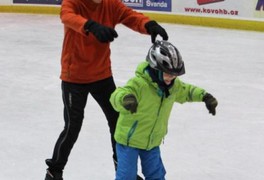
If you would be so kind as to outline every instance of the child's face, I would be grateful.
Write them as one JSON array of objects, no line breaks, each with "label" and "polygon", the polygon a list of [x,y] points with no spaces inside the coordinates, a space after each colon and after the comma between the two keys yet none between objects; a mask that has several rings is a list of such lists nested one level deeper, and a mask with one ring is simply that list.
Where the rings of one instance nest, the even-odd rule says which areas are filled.
[{"label": "child's face", "polygon": [[164,72],[163,75],[163,79],[166,85],[172,84],[170,83],[178,76],[174,75],[168,74]]}]

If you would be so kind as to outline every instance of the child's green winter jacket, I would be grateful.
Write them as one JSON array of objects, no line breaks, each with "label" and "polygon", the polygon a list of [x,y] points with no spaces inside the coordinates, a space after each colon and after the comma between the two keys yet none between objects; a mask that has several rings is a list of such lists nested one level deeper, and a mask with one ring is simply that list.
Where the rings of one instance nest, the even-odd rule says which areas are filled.
[{"label": "child's green winter jacket", "polygon": [[[170,95],[166,98],[159,88],[157,83],[153,82],[146,69],[148,62],[143,62],[137,67],[136,76],[128,81],[128,82],[124,87],[120,87],[115,90],[111,96],[110,101],[116,111],[120,112],[120,113],[115,132],[115,139],[118,143],[132,147],[148,150],[160,145],[164,137],[167,133],[168,121],[174,102],[182,103],[187,102],[201,102],[206,90],[200,88],[183,82],[177,78],[174,81],[174,85],[169,89]],[[133,93],[136,97],[138,102],[137,112],[133,114],[122,106],[123,98],[125,95]]]}]

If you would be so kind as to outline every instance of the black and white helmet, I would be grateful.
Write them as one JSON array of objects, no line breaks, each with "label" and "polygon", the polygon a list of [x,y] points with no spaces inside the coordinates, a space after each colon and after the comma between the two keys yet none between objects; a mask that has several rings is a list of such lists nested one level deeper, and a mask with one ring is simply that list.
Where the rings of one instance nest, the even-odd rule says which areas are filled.
[{"label": "black and white helmet", "polygon": [[159,70],[168,74],[179,76],[185,74],[185,68],[184,63],[182,59],[182,57],[180,53],[176,47],[170,43],[166,41],[161,41],[157,40],[152,46],[149,50],[146,59],[149,63],[151,67],[152,68],[158,70]]}]

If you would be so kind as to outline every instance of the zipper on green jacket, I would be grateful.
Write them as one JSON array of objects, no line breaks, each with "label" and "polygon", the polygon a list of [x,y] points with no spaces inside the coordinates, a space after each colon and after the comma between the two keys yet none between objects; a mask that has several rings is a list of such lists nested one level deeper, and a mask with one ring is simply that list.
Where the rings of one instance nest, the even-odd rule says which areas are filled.
[{"label": "zipper on green jacket", "polygon": [[128,133],[127,138],[127,146],[129,146],[129,143],[130,139],[134,133],[138,123],[138,120],[134,122],[131,128]]},{"label": "zipper on green jacket", "polygon": [[154,124],[152,129],[150,133],[149,139],[146,149],[148,149],[150,144],[150,141],[154,140],[152,138],[152,136],[153,132],[158,120],[160,112],[164,97],[164,93],[162,96],[160,105],[158,110],[157,117]]}]

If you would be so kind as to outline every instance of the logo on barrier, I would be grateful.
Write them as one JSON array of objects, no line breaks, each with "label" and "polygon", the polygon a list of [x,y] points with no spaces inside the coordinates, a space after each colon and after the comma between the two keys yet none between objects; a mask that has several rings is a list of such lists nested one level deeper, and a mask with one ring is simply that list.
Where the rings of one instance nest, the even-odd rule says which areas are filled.
[{"label": "logo on barrier", "polygon": [[264,11],[264,0],[258,0],[256,7],[256,11],[262,11],[260,10]]},{"label": "logo on barrier", "polygon": [[173,0],[122,0],[122,2],[126,5],[135,9],[145,10],[158,11],[166,11],[170,12],[171,10],[171,1]]},{"label": "logo on barrier", "polygon": [[63,0],[13,0],[13,3],[29,4],[52,4],[57,5],[61,4],[61,1]]},{"label": "logo on barrier", "polygon": [[208,4],[218,2],[225,1],[223,0],[197,0],[198,5]]},{"label": "logo on barrier", "polygon": [[163,0],[146,0],[146,6],[149,7],[154,7],[167,8],[168,7],[168,3]]},{"label": "logo on barrier", "polygon": [[143,0],[122,0],[122,2],[128,6],[133,7],[143,7]]}]

